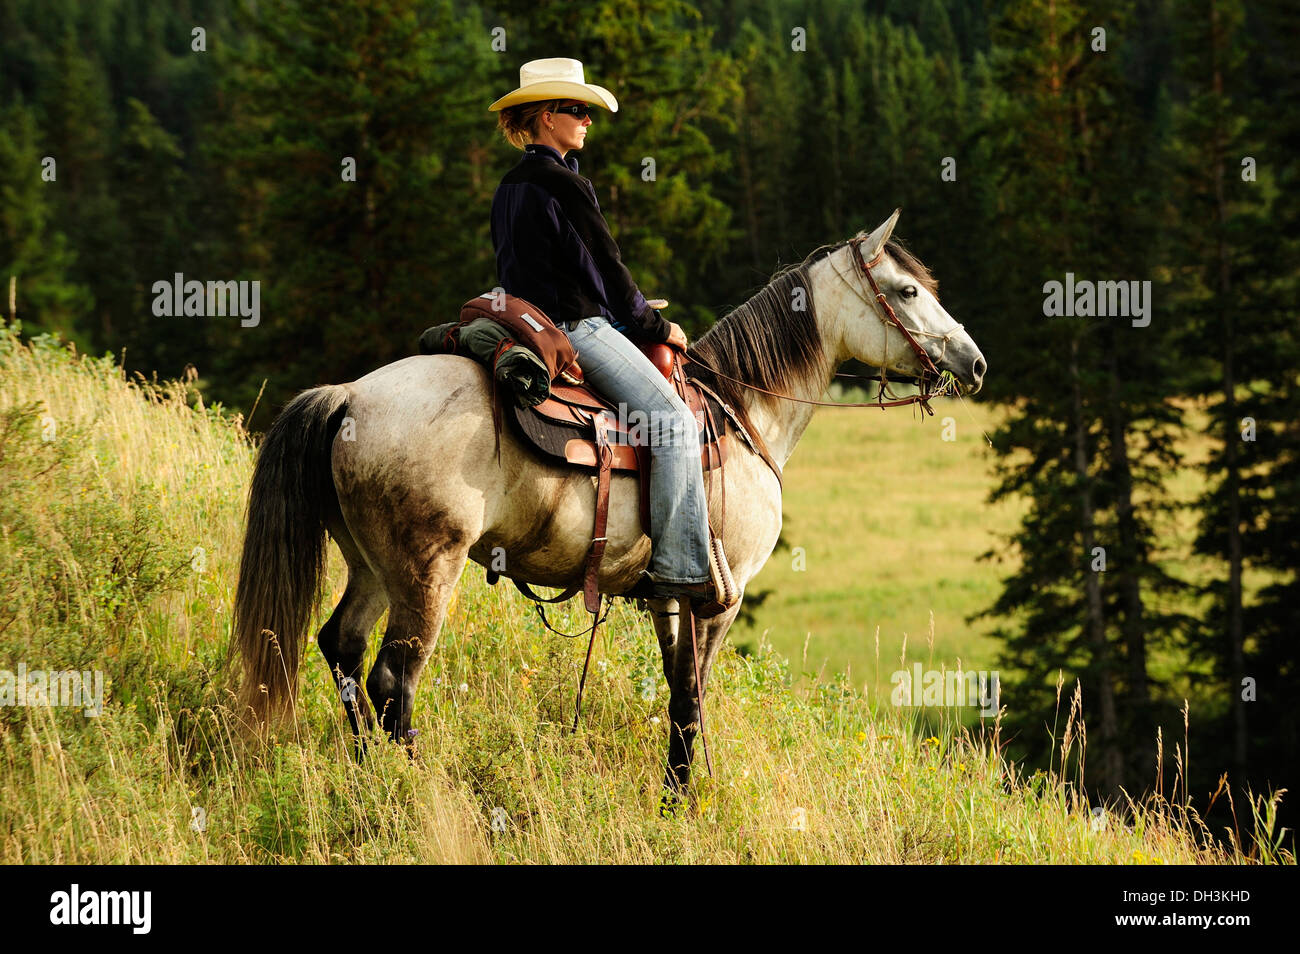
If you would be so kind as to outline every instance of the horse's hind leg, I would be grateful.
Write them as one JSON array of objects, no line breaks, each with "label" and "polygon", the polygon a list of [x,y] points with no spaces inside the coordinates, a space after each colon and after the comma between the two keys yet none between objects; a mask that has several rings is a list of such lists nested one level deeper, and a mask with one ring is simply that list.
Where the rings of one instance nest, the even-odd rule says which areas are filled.
[{"label": "horse's hind leg", "polygon": [[391,605],[387,632],[367,680],[367,690],[385,732],[395,741],[407,741],[414,735],[410,725],[415,692],[419,677],[435,645],[446,616],[447,607],[467,560],[468,536],[445,530],[441,541],[431,544],[419,573],[389,581]]},{"label": "horse's hind leg", "polygon": [[350,558],[348,582],[342,598],[318,634],[318,643],[339,690],[354,736],[361,737],[363,721],[367,729],[373,725],[373,714],[361,689],[363,659],[370,631],[387,606],[387,598],[378,580],[359,557],[355,562]]}]

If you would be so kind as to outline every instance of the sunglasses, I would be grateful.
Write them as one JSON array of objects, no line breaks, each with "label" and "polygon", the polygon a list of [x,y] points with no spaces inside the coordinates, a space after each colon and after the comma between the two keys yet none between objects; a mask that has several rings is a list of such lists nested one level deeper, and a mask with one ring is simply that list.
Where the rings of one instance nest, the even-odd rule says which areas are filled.
[{"label": "sunglasses", "polygon": [[560,106],[552,111],[556,113],[566,113],[575,116],[578,120],[583,120],[590,117],[592,107],[584,104],[582,105],[576,105]]}]

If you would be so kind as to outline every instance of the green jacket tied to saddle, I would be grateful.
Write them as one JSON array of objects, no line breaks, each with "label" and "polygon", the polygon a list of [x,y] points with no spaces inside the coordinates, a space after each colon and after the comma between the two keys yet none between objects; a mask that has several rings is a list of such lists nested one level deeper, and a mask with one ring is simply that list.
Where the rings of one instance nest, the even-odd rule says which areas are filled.
[{"label": "green jacket tied to saddle", "polygon": [[492,372],[496,380],[511,391],[520,406],[531,407],[546,399],[550,392],[550,378],[545,362],[532,351],[518,343],[506,328],[491,318],[480,317],[463,326],[459,320],[428,328],[420,337],[421,354],[457,353],[477,360]]},{"label": "green jacket tied to saddle", "polygon": [[521,407],[533,407],[549,397],[551,382],[557,378],[577,384],[582,376],[576,362],[576,353],[564,332],[557,328],[542,311],[523,299],[498,292],[481,295],[463,305],[459,320],[428,328],[420,337],[419,344],[421,354],[456,353],[477,360],[486,367],[496,383],[507,387]]}]

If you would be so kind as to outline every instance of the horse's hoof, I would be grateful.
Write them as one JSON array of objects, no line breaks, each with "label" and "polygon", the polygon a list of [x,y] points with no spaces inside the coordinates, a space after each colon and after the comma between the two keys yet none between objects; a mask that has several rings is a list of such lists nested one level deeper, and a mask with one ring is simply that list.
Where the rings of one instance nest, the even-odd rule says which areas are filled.
[{"label": "horse's hoof", "polygon": [[407,730],[402,739],[402,745],[409,759],[416,759],[416,738],[418,731],[413,728]]}]

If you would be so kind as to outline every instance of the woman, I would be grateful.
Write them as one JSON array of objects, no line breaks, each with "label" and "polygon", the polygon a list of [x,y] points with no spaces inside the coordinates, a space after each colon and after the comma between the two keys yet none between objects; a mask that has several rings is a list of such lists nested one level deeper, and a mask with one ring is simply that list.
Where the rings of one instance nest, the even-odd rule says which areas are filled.
[{"label": "woman", "polygon": [[697,421],[671,385],[634,343],[664,342],[684,350],[688,341],[679,325],[665,320],[648,304],[625,266],[600,210],[592,184],[579,174],[575,151],[581,151],[591,122],[591,103],[617,112],[617,101],[608,90],[585,82],[581,62],[566,57],[529,61],[520,69],[520,87],[493,103],[504,138],[526,154],[507,174],[494,194],[491,223],[500,287],[539,306],[567,334],[578,353],[586,380],[612,403],[625,405],[629,416],[637,410],[662,426],[648,428],[651,447],[651,515],[652,561],[636,591],[653,596],[689,598],[696,615],[711,615],[726,608],[717,603],[709,566],[707,513]]}]

